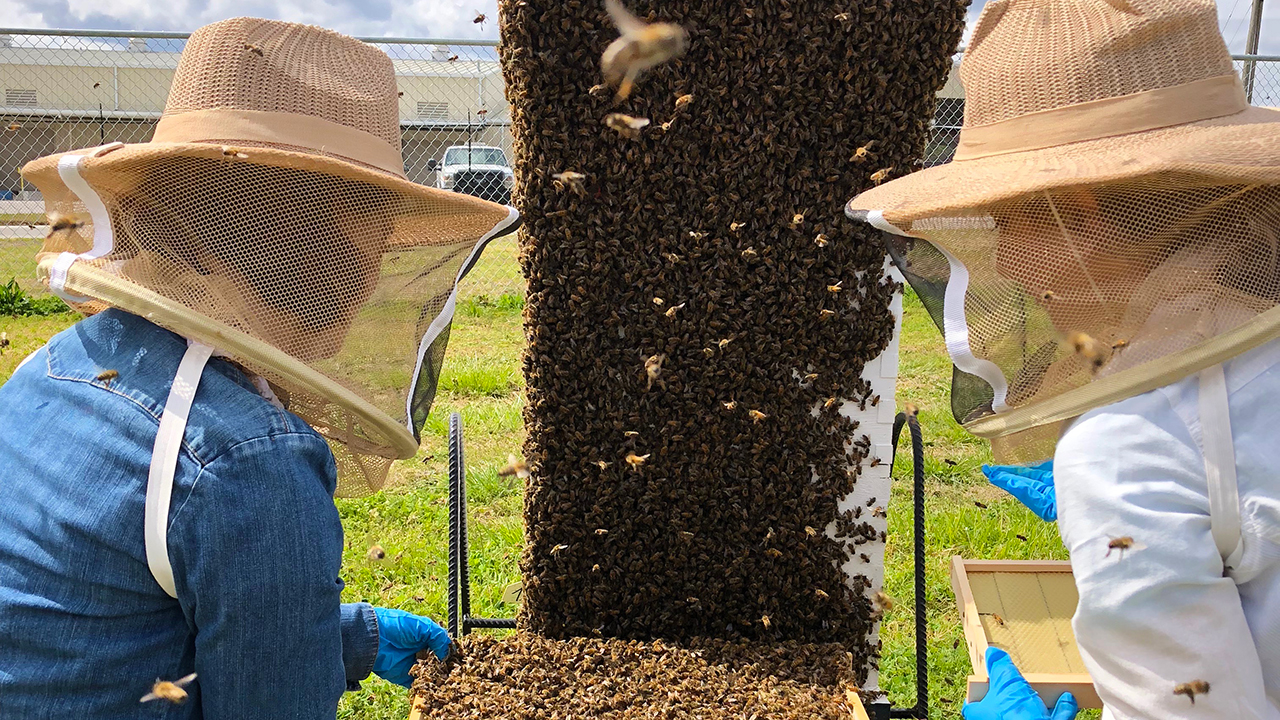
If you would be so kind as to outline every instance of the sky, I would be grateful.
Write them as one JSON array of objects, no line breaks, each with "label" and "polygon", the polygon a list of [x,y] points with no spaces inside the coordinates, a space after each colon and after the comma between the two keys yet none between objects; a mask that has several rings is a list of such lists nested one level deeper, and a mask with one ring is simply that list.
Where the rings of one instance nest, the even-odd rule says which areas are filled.
[{"label": "sky", "polygon": [[[11,9],[0,22],[9,27],[189,31],[201,25],[230,17],[248,15],[316,24],[356,36],[407,36],[473,39],[498,39],[496,0],[163,0],[3,0]],[[1244,52],[1251,0],[1218,0],[1220,26],[1232,52]],[[1280,55],[1280,0],[1273,0],[1264,9],[1260,53]],[[969,12],[970,28],[985,0],[976,0]],[[489,19],[482,25],[472,22],[481,12]]]}]

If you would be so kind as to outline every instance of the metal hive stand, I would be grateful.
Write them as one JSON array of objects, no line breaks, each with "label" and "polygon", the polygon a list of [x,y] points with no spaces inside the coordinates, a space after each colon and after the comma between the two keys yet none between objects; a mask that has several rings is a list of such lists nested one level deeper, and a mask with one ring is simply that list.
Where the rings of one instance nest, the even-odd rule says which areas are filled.
[{"label": "metal hive stand", "polygon": [[[461,414],[451,413],[449,424],[449,506],[448,631],[453,639],[464,636],[474,629],[516,629],[516,620],[476,617],[471,617],[468,544],[467,535],[465,466]],[[916,416],[899,413],[895,419],[892,434],[895,456],[900,433],[904,424],[908,426],[912,441],[913,477],[914,608],[915,614],[916,704],[908,708],[891,707],[887,702],[873,704],[868,708],[874,720],[886,720],[890,718],[928,718],[928,687],[927,630],[925,596],[925,555],[923,447],[921,432]]]}]

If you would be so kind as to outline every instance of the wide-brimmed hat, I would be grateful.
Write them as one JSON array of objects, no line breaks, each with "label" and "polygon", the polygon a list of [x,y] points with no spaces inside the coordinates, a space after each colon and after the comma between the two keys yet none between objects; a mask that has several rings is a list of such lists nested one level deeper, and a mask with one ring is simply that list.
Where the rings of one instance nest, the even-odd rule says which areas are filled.
[{"label": "wide-brimmed hat", "polygon": [[519,214],[506,206],[408,181],[402,161],[398,94],[392,60],[371,45],[321,28],[253,18],[237,18],[202,27],[190,36],[179,62],[168,99],[150,143],[115,144],[39,158],[23,168],[23,175],[43,192],[51,228],[38,259],[41,279],[83,313],[118,306],[210,346],[268,380],[284,404],[332,441],[344,493],[380,486],[392,459],[412,456],[434,394],[459,280],[490,238],[515,229]]},{"label": "wide-brimmed hat", "polygon": [[989,205],[1027,194],[1066,186],[1116,182],[1148,175],[1183,175],[1187,184],[1272,183],[1280,179],[1280,111],[1250,106],[1218,28],[1215,4],[1210,0],[993,0],[984,7],[958,71],[965,90],[965,114],[953,162],[922,170],[866,191],[849,201],[849,211],[879,211],[894,225]]}]

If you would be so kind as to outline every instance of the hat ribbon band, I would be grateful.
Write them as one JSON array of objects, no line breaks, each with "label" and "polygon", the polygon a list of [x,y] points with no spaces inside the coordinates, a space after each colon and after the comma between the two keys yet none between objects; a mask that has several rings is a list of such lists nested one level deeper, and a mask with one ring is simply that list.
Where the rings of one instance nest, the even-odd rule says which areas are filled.
[{"label": "hat ribbon band", "polygon": [[1235,114],[1247,109],[1248,102],[1238,76],[1234,73],[1162,88],[1039,111],[988,124],[962,128],[954,160],[961,161],[1011,153],[1045,149],[1067,144],[1173,126]]},{"label": "hat ribbon band", "polygon": [[399,148],[368,132],[310,115],[238,109],[221,108],[185,112],[162,116],[158,123],[151,143],[206,143],[233,144],[237,142],[253,142],[304,148],[354,161],[404,178],[403,160]]}]

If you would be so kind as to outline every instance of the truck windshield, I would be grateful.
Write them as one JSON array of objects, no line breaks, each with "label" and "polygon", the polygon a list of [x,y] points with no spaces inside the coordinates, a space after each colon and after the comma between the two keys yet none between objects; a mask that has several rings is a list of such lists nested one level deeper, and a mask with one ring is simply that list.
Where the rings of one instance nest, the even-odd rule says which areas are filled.
[{"label": "truck windshield", "polygon": [[470,149],[471,158],[468,164],[468,148],[462,147],[448,149],[445,154],[444,165],[464,165],[469,164],[478,165],[497,165],[506,166],[507,162],[503,151],[498,148],[475,147]]}]

